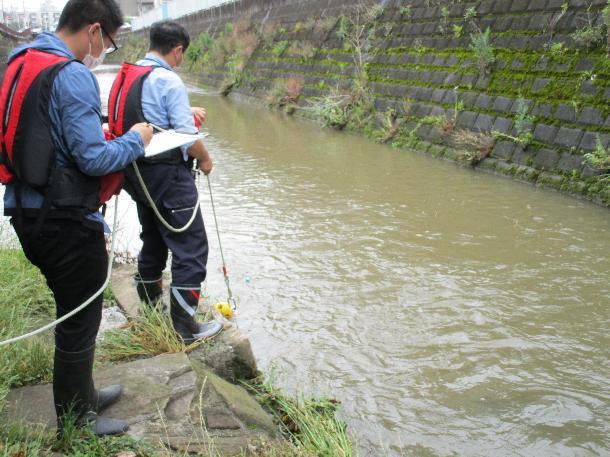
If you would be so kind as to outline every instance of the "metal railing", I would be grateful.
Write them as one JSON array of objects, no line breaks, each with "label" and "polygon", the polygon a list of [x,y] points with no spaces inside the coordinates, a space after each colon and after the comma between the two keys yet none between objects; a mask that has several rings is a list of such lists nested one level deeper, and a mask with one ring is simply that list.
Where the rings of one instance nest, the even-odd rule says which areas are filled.
[{"label": "metal railing", "polygon": [[132,24],[132,30],[139,30],[150,26],[154,23],[163,20],[176,19],[190,14],[228,4],[236,3],[239,0],[175,0],[145,13],[141,16],[133,19]]}]

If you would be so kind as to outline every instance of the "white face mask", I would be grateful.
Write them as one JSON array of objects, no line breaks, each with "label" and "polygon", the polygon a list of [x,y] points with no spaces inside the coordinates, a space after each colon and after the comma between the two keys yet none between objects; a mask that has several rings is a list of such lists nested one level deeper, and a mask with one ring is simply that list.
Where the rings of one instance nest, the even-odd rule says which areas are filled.
[{"label": "white face mask", "polygon": [[84,65],[91,70],[92,70],[103,64],[106,54],[106,47],[104,47],[103,36],[100,28],[100,36],[102,41],[102,45],[103,49],[99,57],[93,57],[91,54],[91,48],[92,46],[90,41],[89,44],[89,53],[84,57],[83,62]]}]

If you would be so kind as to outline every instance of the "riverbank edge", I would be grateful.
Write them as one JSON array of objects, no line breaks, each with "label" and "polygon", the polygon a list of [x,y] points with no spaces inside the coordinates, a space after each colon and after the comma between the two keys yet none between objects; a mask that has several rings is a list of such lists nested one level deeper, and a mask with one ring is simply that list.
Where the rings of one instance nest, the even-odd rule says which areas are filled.
[{"label": "riverbank edge", "polygon": [[[7,396],[13,387],[32,386],[47,383],[52,379],[53,349],[52,339],[48,333],[8,347],[0,353],[0,442],[0,452],[6,452],[10,455],[59,455],[54,453],[59,447],[62,452],[86,452],[82,455],[100,456],[113,455],[119,450],[136,450],[140,456],[155,457],[173,455],[164,450],[151,450],[148,444],[135,441],[129,437],[100,439],[85,431],[72,433],[69,437],[61,439],[39,427],[29,427],[23,424],[7,422],[3,416]],[[306,434],[312,432],[322,439],[318,443],[343,443],[352,456],[351,443],[347,437],[346,424],[337,417],[337,403],[327,398],[290,398],[263,378],[262,375],[250,381],[237,381],[230,384],[247,389],[252,397],[270,414],[274,417],[282,440],[262,443],[252,455],[263,457],[311,457],[318,452],[313,446],[316,441]],[[37,269],[28,262],[22,250],[13,246],[9,247],[0,246],[0,286],[4,292],[0,298],[0,340],[20,334],[52,319],[54,301],[44,279]],[[104,366],[117,366],[119,360],[96,361],[96,372]],[[105,294],[105,301],[114,301],[112,292],[108,288]],[[150,354],[137,360],[152,359],[156,354]],[[93,439],[97,453],[90,453]],[[334,428],[328,428],[328,422],[335,424]],[[210,457],[220,457],[215,451]],[[208,342],[203,342],[204,351]],[[128,327],[119,331],[130,331]]]},{"label": "riverbank edge", "polygon": [[[557,192],[580,201],[591,203],[600,206],[610,208],[610,188],[603,193],[588,193],[582,190],[587,183],[580,180],[566,180],[565,176],[549,172],[541,172],[534,168],[523,165],[506,166],[506,163],[492,157],[488,157],[476,164],[467,163],[460,159],[465,151],[449,146],[440,146],[434,143],[421,140],[410,143],[408,147],[396,148],[399,150],[416,153],[453,163],[459,168],[468,169],[511,180],[523,184],[531,185],[544,190]],[[267,101],[259,97],[243,93],[233,91],[223,96],[237,102],[248,103],[274,111],[280,111],[269,107]],[[197,75],[186,71],[179,71],[184,81],[199,88],[203,88],[223,97],[219,87],[209,85]],[[305,121],[311,122],[323,128],[318,118],[308,115],[307,111],[298,108],[286,116],[293,116]],[[367,135],[357,131],[347,129],[351,133],[363,136],[368,140],[378,144]]]}]

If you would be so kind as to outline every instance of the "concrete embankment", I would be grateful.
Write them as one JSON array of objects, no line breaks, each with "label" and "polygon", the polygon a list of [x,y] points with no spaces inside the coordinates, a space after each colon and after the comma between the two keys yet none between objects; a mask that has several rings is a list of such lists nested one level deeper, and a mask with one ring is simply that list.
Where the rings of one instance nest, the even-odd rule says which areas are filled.
[{"label": "concrete embankment", "polygon": [[[610,67],[607,52],[607,24],[610,18],[607,0],[578,1],[548,0],[529,1],[491,0],[475,2],[421,0],[355,4],[345,1],[244,1],[178,19],[194,37],[184,66],[199,83],[221,88],[223,92],[257,97],[273,105],[313,116],[336,128],[349,128],[398,147],[407,147],[490,171],[587,197],[602,204],[610,205],[608,144],[610,140]],[[133,59],[145,51],[146,31],[131,34],[124,57]]]}]

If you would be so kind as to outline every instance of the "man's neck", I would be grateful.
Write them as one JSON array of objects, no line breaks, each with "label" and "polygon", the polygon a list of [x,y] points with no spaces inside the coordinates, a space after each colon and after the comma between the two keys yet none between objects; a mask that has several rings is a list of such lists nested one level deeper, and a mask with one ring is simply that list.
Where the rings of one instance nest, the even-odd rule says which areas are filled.
[{"label": "man's neck", "polygon": [[71,51],[74,56],[79,60],[83,60],[86,54],[86,51],[81,50],[79,45],[79,41],[76,35],[67,33],[61,30],[56,32],[56,36],[63,41],[66,45]]},{"label": "man's neck", "polygon": [[171,68],[173,68],[173,66],[166,56],[164,56],[157,51],[152,50],[148,53],[158,58],[164,62]]}]

